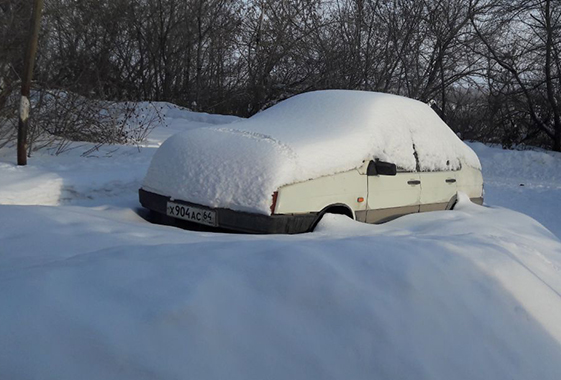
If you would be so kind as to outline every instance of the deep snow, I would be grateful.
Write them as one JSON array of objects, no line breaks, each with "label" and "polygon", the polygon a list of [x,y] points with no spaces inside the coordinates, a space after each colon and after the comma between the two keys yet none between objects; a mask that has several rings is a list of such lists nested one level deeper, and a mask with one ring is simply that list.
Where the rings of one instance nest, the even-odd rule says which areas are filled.
[{"label": "deep snow", "polygon": [[[107,146],[86,159],[78,148],[56,157],[43,151],[31,158],[29,167],[16,167],[13,148],[0,151],[0,379],[173,379],[184,378],[209,379],[321,379],[560,379],[561,375],[561,241],[540,224],[561,237],[561,156],[550,152],[509,151],[470,143],[482,160],[488,208],[474,205],[463,198],[455,211],[411,215],[376,227],[337,217],[325,218],[314,233],[295,236],[259,236],[188,231],[147,223],[141,216],[136,193],[156,147],[170,134],[186,128],[200,128],[235,119],[193,114],[175,110],[166,117],[170,128],[156,128],[145,148]],[[511,210],[524,211],[535,219]]]}]

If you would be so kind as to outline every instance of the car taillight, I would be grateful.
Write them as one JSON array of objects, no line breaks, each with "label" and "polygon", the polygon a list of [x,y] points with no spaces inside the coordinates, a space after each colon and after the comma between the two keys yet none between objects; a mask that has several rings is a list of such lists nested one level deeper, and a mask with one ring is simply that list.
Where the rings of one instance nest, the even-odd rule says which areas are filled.
[{"label": "car taillight", "polygon": [[274,214],[275,209],[278,196],[278,191],[275,191],[272,195],[272,203],[270,208],[271,210],[271,215]]}]

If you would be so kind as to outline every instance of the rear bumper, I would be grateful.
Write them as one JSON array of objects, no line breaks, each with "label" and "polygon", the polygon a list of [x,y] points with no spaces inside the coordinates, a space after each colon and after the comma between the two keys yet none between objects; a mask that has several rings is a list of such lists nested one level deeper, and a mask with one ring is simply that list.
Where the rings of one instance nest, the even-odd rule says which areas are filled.
[{"label": "rear bumper", "polygon": [[[313,213],[290,215],[274,215],[270,216],[266,215],[243,212],[222,208],[213,208],[189,202],[174,199],[172,202],[184,204],[188,206],[211,210],[216,212],[217,227],[237,231],[253,233],[270,234],[289,234],[310,232],[319,214]],[[143,189],[139,189],[139,200],[143,207],[163,215],[166,215],[167,202],[172,198],[150,192]]]}]

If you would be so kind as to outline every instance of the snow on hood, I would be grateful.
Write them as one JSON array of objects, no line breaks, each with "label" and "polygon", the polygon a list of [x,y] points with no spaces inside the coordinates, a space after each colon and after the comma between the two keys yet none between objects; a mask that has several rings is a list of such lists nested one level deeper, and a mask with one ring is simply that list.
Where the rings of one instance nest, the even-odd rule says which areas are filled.
[{"label": "snow on hood", "polygon": [[281,186],[357,168],[366,160],[376,158],[394,163],[405,170],[417,170],[413,145],[418,156],[421,171],[458,169],[462,164],[480,169],[480,163],[475,153],[461,141],[427,104],[400,96],[369,92],[341,90],[326,90],[297,95],[247,119],[233,124],[192,130],[173,136],[164,142],[155,154],[142,187],[156,193],[209,206],[268,214],[272,193]]}]

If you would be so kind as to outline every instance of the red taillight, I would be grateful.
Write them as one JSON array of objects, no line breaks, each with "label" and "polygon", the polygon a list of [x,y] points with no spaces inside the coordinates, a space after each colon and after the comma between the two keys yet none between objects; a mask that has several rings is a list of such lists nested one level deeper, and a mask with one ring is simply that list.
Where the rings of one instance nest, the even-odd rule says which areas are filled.
[{"label": "red taillight", "polygon": [[278,196],[278,192],[276,190],[272,195],[272,203],[270,208],[271,210],[271,215],[274,214],[275,209]]}]

